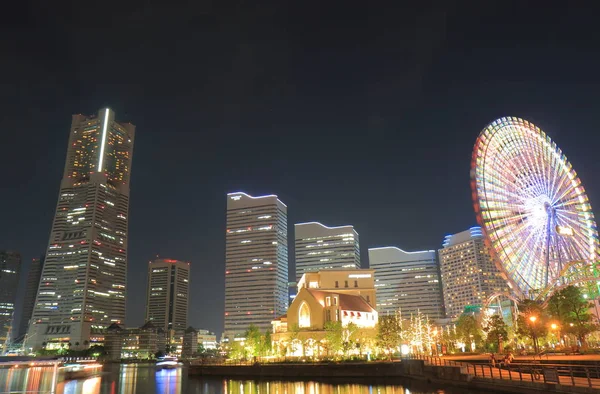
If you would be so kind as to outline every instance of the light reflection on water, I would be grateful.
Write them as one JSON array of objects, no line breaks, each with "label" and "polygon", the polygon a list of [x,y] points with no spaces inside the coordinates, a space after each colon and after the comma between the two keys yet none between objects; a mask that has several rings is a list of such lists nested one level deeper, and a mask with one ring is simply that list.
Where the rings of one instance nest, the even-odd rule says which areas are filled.
[{"label": "light reflection on water", "polygon": [[[414,386],[408,382],[408,387],[400,385],[372,385],[349,383],[336,384],[308,381],[284,382],[223,379],[214,379],[188,378],[186,369],[156,370],[152,365],[120,365],[110,364],[104,366],[104,372],[99,376],[83,379],[59,382],[53,390],[53,367],[43,367],[0,369],[0,393],[17,392],[25,392],[49,394],[150,394],[154,393],[167,394],[310,394],[449,394],[468,393],[464,389],[441,390],[432,386]],[[478,394],[475,390],[470,394]]]}]

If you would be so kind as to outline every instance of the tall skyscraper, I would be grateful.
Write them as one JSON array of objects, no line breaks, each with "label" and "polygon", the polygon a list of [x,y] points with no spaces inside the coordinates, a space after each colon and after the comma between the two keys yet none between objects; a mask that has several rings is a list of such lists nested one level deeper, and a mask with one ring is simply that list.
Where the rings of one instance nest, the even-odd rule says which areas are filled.
[{"label": "tall skyscraper", "polygon": [[444,318],[442,292],[441,288],[439,267],[435,250],[410,252],[405,251],[396,247],[369,248],[369,258],[370,268],[374,270],[375,280],[375,286],[377,293],[377,311],[382,315],[394,314],[400,310],[403,318],[407,319],[418,311],[426,315],[431,319]]},{"label": "tall skyscraper", "polygon": [[439,250],[440,266],[446,316],[453,319],[459,317],[467,305],[482,305],[489,296],[497,292],[508,291],[508,285],[493,262],[485,246],[482,232],[480,227],[473,227],[468,230],[452,235],[447,235],[443,243],[443,248]]},{"label": "tall skyscraper", "polygon": [[13,326],[12,322],[14,313],[21,267],[21,255],[14,251],[0,250],[0,355],[4,350],[5,345],[10,341],[11,333]]},{"label": "tall skyscraper", "polygon": [[357,269],[361,268],[360,257],[359,238],[358,234],[351,225],[335,227],[329,227],[317,222],[295,224],[295,248],[296,280],[300,279],[304,273],[318,271],[328,269],[338,269],[342,268]]},{"label": "tall skyscraper", "polygon": [[148,263],[148,278],[146,312],[146,321],[151,321],[157,327],[161,328],[166,332],[169,330],[185,330],[188,324],[189,281],[190,277],[190,263],[171,259],[157,259]]},{"label": "tall skyscraper", "polygon": [[27,336],[26,346],[36,349],[46,342],[46,349],[62,347],[69,342],[76,348],[101,339],[102,331],[112,323],[124,323],[125,315],[129,197],[129,188],[135,128],[131,123],[116,123],[114,112],[105,107],[95,116],[73,115],[66,161],[37,298]]},{"label": "tall skyscraper", "polygon": [[29,322],[32,315],[37,294],[43,266],[45,258],[43,255],[39,258],[34,258],[31,263],[28,273],[25,292],[23,300],[22,311],[21,318],[17,335],[13,338],[21,338],[25,336],[27,332]]},{"label": "tall skyscraper", "polygon": [[252,323],[263,331],[271,329],[271,321],[286,312],[288,304],[288,252],[287,229],[287,206],[274,195],[255,197],[241,192],[227,194],[226,258],[225,293],[225,329],[224,337],[229,338],[243,334]]}]

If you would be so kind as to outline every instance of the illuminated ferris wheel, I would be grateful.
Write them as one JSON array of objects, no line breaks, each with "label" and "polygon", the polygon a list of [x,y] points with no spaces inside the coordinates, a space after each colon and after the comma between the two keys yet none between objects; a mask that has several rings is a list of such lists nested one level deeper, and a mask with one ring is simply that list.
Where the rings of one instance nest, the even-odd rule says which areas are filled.
[{"label": "illuminated ferris wheel", "polygon": [[505,275],[514,292],[522,296],[529,296],[549,287],[564,284],[570,275],[564,275],[564,270],[577,270],[569,264],[575,261],[590,262],[597,258],[598,235],[593,213],[583,186],[568,160],[557,146],[542,130],[525,120],[513,117],[506,117],[494,121],[481,132],[475,144],[472,160],[471,183],[477,219],[484,231],[487,243],[496,263]]}]

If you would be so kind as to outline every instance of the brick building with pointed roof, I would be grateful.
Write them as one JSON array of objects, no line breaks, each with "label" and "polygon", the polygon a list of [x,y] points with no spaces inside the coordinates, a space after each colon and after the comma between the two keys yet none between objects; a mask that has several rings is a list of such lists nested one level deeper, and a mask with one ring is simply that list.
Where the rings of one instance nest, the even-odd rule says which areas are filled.
[{"label": "brick building with pointed roof", "polygon": [[375,308],[375,290],[372,270],[352,270],[327,270],[305,274],[299,282],[299,292],[288,309],[287,314],[273,321],[273,348],[280,356],[321,356],[325,354],[328,347],[326,343],[326,326],[328,322],[339,323],[346,329],[351,322],[356,328],[351,339],[357,341],[356,349],[360,352],[365,345],[367,338],[375,338],[375,327],[378,321],[378,314]]}]

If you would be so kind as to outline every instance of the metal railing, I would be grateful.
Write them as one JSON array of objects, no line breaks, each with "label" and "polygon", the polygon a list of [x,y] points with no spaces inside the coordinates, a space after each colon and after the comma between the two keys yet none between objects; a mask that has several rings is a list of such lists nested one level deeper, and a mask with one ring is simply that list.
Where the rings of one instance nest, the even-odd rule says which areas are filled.
[{"label": "metal railing", "polygon": [[439,357],[426,357],[421,357],[427,365],[446,366],[457,366],[461,367],[464,373],[472,375],[476,378],[482,379],[503,380],[517,382],[550,383],[571,386],[577,386],[595,388],[600,388],[600,367],[596,366],[580,365],[535,363],[499,363],[498,367],[490,364],[477,364],[443,359]]}]

